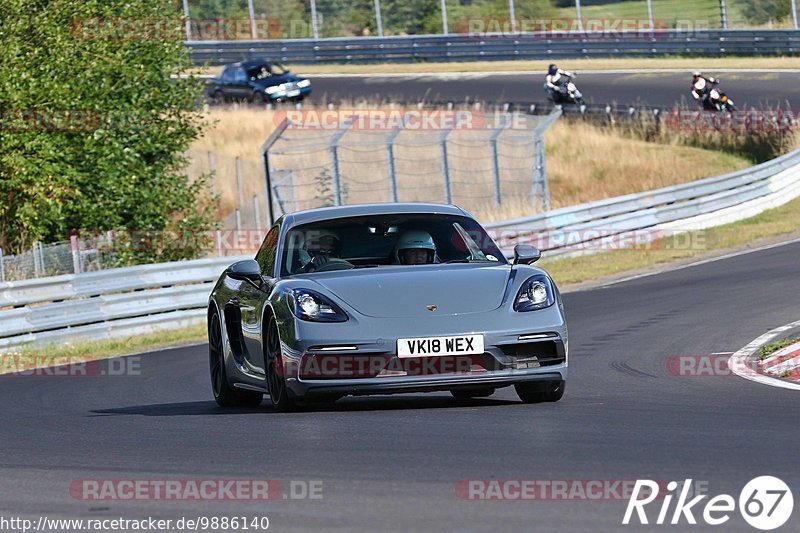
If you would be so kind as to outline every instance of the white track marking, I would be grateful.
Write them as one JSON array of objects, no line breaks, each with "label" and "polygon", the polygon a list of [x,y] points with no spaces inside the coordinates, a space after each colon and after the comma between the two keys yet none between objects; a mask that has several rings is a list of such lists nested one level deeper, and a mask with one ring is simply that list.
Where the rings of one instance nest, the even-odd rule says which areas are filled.
[{"label": "white track marking", "polygon": [[728,361],[728,368],[737,375],[743,378],[766,385],[795,390],[800,390],[800,384],[793,383],[765,376],[754,371],[748,363],[752,355],[763,345],[778,337],[785,332],[795,328],[800,327],[800,321],[795,321],[767,332],[754,340],[731,356]]}]

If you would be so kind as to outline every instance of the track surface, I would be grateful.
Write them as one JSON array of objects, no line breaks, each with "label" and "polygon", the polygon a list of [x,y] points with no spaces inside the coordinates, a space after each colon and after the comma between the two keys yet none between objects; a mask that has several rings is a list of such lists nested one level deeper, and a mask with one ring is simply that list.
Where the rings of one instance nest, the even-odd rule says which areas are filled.
[{"label": "track surface", "polygon": [[[499,74],[471,73],[459,75],[438,75],[341,77],[309,76],[314,86],[313,100],[321,102],[366,98],[379,100],[410,101],[424,100],[458,102],[466,99],[493,102],[536,102],[545,100],[543,88],[544,74]],[[671,107],[682,100],[689,102],[691,80],[690,72],[680,73],[648,73],[626,74],[591,73],[579,74],[575,81],[585,96],[588,104],[643,104]],[[709,72],[723,80],[719,87],[732,98],[738,107],[756,107],[781,105],[786,109],[786,104],[800,106],[800,74],[790,73]],[[570,68],[566,61],[562,66]]]},{"label": "track surface", "polygon": [[[460,501],[454,490],[459,479],[629,480],[645,477],[666,481],[690,478],[707,481],[710,494],[738,494],[746,482],[757,475],[781,476],[800,496],[800,470],[796,459],[798,394],[732,377],[678,377],[667,372],[666,360],[673,355],[735,351],[765,331],[798,318],[800,244],[796,243],[588,291],[564,295],[571,330],[570,379],[564,400],[556,404],[522,405],[508,388],[485,400],[459,401],[442,394],[345,399],[324,411],[281,415],[273,413],[268,401],[255,410],[222,410],[211,401],[205,346],[169,350],[141,357],[142,374],[124,377],[0,377],[0,413],[2,422],[0,516],[130,517],[267,514],[274,530],[406,531],[410,530],[511,531],[620,531],[625,502],[549,501],[528,502]],[[71,481],[85,479],[228,479],[232,477],[323,481],[323,500],[259,502],[89,502],[73,499],[68,491]],[[720,531],[749,531],[738,512]],[[656,528],[662,531],[684,531],[691,528],[685,524]]]}]

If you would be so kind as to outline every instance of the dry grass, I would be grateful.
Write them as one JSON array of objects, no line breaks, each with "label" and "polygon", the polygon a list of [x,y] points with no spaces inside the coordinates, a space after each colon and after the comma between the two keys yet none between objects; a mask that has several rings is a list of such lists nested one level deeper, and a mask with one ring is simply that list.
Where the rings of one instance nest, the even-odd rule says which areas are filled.
[{"label": "dry grass", "polygon": [[[554,208],[681,183],[744,168],[750,164],[745,159],[709,150],[644,142],[586,123],[568,123],[562,120],[554,125],[545,137],[552,204]],[[498,145],[502,167],[503,207],[498,209],[494,204],[490,146],[485,131],[459,130],[450,134],[448,147],[453,199],[483,221],[513,218],[535,212],[530,199],[533,145],[527,131],[506,131]],[[251,209],[253,195],[263,198],[265,187],[260,152],[261,145],[274,130],[280,117],[276,112],[257,108],[210,110],[207,116],[214,124],[190,151],[193,161],[190,173],[207,172],[209,167],[207,152],[213,151],[216,169],[216,191],[220,196],[220,218],[229,215],[239,203],[234,158],[241,158],[244,213]],[[438,132],[403,132],[396,138],[395,157],[400,201],[444,201]],[[390,201],[387,156],[384,137],[370,133],[350,132],[348,144],[339,151],[341,172],[346,188],[346,201],[351,203]],[[329,168],[330,155],[328,149],[319,144],[314,152],[289,152],[300,148],[296,144],[286,143],[283,155],[275,154],[272,167],[292,169],[297,187],[292,210],[319,205],[315,197],[320,195],[319,176]],[[251,215],[243,215],[246,224]]]}]

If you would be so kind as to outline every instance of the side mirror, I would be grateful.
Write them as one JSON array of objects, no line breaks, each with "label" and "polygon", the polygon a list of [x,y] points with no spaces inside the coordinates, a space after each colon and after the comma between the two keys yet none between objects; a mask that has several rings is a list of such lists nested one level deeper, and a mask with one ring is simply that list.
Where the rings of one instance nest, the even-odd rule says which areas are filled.
[{"label": "side mirror", "polygon": [[259,263],[253,259],[249,259],[234,263],[226,269],[226,273],[230,278],[238,280],[247,280],[257,282],[261,282],[261,271]]},{"label": "side mirror", "polygon": [[541,258],[541,253],[539,249],[533,246],[519,244],[514,246],[514,255],[513,264],[531,264],[537,261]]}]

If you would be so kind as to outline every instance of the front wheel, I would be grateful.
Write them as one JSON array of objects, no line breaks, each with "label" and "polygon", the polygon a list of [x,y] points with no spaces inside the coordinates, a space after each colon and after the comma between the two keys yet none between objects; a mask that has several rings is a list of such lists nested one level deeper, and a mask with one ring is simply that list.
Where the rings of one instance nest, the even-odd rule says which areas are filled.
[{"label": "front wheel", "polygon": [[296,409],[297,405],[295,401],[288,396],[288,391],[285,378],[285,368],[283,360],[279,334],[277,323],[274,317],[270,317],[266,330],[266,351],[267,381],[270,397],[275,410],[279,412],[290,412]]},{"label": "front wheel", "polygon": [[524,383],[515,385],[515,389],[517,394],[524,403],[558,402],[563,396],[565,388],[565,380],[558,381],[548,381]]},{"label": "front wheel", "polygon": [[258,392],[238,389],[230,385],[225,367],[221,325],[218,313],[215,310],[209,319],[208,326],[209,356],[210,374],[214,398],[219,406],[228,407],[258,406],[263,401],[263,394]]}]

